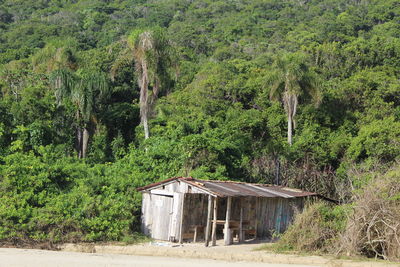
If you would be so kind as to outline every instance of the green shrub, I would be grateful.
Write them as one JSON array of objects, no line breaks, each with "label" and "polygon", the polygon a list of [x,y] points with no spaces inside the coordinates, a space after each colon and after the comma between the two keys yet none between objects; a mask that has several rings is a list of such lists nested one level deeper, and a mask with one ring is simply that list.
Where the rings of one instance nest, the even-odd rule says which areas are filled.
[{"label": "green shrub", "polygon": [[138,231],[141,200],[140,194],[134,189],[147,181],[139,175],[134,166],[129,170],[125,164],[99,164],[91,166],[76,158],[59,158],[55,153],[42,148],[44,155],[36,156],[32,153],[26,154],[18,152],[3,158],[5,165],[0,165],[0,243],[9,242],[14,239],[20,243],[45,242],[109,241],[132,240],[138,240],[133,234]]},{"label": "green shrub", "polygon": [[349,205],[337,206],[322,202],[318,202],[309,206],[301,213],[296,216],[294,222],[282,236],[280,240],[274,245],[274,248],[279,251],[293,250],[298,251],[317,252],[330,252],[338,238],[340,232],[341,232],[346,228],[347,215],[349,211]]}]

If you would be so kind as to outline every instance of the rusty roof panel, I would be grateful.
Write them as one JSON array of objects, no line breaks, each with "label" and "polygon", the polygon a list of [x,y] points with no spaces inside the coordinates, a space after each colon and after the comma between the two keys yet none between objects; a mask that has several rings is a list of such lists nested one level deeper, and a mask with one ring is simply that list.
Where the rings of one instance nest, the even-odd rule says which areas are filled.
[{"label": "rusty roof panel", "polygon": [[296,189],[288,188],[280,186],[276,186],[264,184],[256,184],[239,182],[227,181],[205,181],[191,178],[191,183],[195,183],[199,188],[207,189],[217,195],[226,197],[227,196],[244,196],[267,197],[281,197],[285,198],[302,197],[308,196],[317,195],[316,193],[308,192]]},{"label": "rusty roof panel", "polygon": [[275,197],[290,198],[312,196],[318,196],[317,193],[308,192],[297,189],[289,188],[281,186],[262,184],[244,183],[242,182],[226,181],[198,180],[191,177],[175,177],[166,180],[145,186],[137,189],[139,191],[145,190],[151,188],[176,180],[179,180],[204,190],[204,191],[217,196],[224,197],[230,196],[234,197],[243,196],[247,196],[262,197],[271,198]]},{"label": "rusty roof panel", "polygon": [[292,197],[302,197],[316,195],[318,194],[316,193],[304,191],[297,189],[280,186],[272,185],[259,185],[265,187],[266,187],[273,190],[278,193],[282,193],[290,195]]},{"label": "rusty roof panel", "polygon": [[234,185],[239,188],[245,195],[252,195],[262,197],[275,197],[275,195],[270,192],[264,191],[260,189],[262,188],[252,187],[251,188],[250,184],[242,184],[239,183]]}]

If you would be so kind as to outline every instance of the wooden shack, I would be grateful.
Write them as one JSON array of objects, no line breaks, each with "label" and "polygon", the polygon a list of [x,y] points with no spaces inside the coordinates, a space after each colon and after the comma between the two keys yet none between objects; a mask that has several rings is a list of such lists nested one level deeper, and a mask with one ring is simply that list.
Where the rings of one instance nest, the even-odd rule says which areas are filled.
[{"label": "wooden shack", "polygon": [[172,241],[181,243],[185,240],[196,241],[202,239],[208,247],[210,240],[215,246],[217,238],[223,238],[226,245],[254,238],[267,238],[276,233],[283,233],[292,221],[295,209],[302,210],[306,198],[312,196],[318,196],[318,194],[280,186],[224,181],[210,181],[200,180],[189,177],[175,177],[137,189],[143,193],[142,208],[142,227],[143,233],[155,239]]}]

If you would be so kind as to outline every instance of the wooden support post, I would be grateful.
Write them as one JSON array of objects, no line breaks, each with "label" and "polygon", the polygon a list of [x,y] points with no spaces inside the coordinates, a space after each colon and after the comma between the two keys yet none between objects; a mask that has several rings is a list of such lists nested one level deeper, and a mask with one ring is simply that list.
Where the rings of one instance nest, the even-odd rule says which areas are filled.
[{"label": "wooden support post", "polygon": [[212,246],[216,246],[216,239],[217,221],[217,211],[218,205],[217,207],[218,201],[217,203],[218,198],[216,197],[214,197],[213,217],[212,232]]},{"label": "wooden support post", "polygon": [[255,234],[254,239],[258,238],[257,237],[258,228],[258,224],[259,208],[259,197],[256,197],[256,203],[255,218]]},{"label": "wooden support post", "polygon": [[243,198],[240,198],[240,213],[239,230],[239,242],[243,242],[244,241],[243,234]]},{"label": "wooden support post", "polygon": [[226,218],[224,230],[224,241],[225,245],[231,245],[232,241],[231,243],[231,231],[229,226],[231,213],[231,206],[232,198],[230,197],[227,198],[227,203]]},{"label": "wooden support post", "polygon": [[207,247],[209,245],[209,241],[211,226],[211,219],[212,201],[212,197],[210,194],[208,197],[208,204],[207,221],[206,225],[205,240],[205,246]]},{"label": "wooden support post", "polygon": [[193,241],[194,243],[197,242],[198,228],[198,226],[195,226],[194,229],[194,234]]},{"label": "wooden support post", "polygon": [[184,234],[183,230],[184,224],[183,226],[184,218],[184,205],[185,193],[182,193],[181,198],[182,196],[181,203],[181,209],[180,226],[179,243],[182,244],[183,242],[183,232]]}]

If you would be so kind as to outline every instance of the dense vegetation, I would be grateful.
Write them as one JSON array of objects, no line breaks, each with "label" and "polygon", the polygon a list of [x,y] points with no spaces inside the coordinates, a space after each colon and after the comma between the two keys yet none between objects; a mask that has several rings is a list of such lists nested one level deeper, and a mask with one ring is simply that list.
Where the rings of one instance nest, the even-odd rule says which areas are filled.
[{"label": "dense vegetation", "polygon": [[[178,175],[189,175],[203,179],[230,179],[252,182],[279,183],[321,193],[342,202],[351,202],[355,193],[399,163],[400,156],[400,2],[396,0],[284,0],[240,0],[236,1],[180,0],[147,1],[143,0],[52,0],[32,1],[0,0],[0,162],[0,240],[16,240],[87,241],[128,239],[139,227],[140,197],[135,188],[154,181]],[[148,125],[149,134],[145,133],[143,124]],[[400,205],[398,194],[394,205]]]},{"label": "dense vegetation", "polygon": [[400,246],[399,237],[400,227],[399,223],[400,217],[399,205],[400,197],[400,168],[397,167],[383,175],[371,171],[364,175],[373,176],[371,182],[354,193],[354,200],[353,204],[331,205],[325,202],[314,203],[306,208],[304,212],[297,215],[294,222],[277,243],[272,247],[278,251],[306,251],[310,253],[327,253],[346,256],[361,255],[396,261],[400,261]]}]

